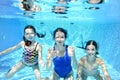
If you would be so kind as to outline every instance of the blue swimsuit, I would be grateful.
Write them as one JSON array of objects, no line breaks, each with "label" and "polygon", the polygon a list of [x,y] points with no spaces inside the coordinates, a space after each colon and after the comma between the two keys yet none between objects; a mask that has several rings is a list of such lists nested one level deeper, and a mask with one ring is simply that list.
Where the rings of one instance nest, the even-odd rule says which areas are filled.
[{"label": "blue swimsuit", "polygon": [[[68,47],[66,44],[66,51],[64,56],[63,57],[59,57],[57,56],[53,59],[54,67],[55,72],[61,77],[66,78],[64,77],[68,77],[67,76],[72,70],[71,62],[71,58],[68,54]],[[55,46],[54,49],[55,51]]]}]

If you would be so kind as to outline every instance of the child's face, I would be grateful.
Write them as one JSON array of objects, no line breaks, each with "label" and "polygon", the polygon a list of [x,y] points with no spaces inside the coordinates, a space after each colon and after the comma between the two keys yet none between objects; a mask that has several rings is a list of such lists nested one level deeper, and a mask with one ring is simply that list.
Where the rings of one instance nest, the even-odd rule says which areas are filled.
[{"label": "child's face", "polygon": [[94,45],[91,44],[87,46],[86,51],[88,54],[88,56],[93,57],[94,57],[96,53],[96,49]]},{"label": "child's face", "polygon": [[33,30],[29,28],[25,30],[25,34],[24,35],[27,40],[32,41],[34,40],[35,36],[35,34]]},{"label": "child's face", "polygon": [[57,33],[56,31],[55,38],[56,44],[60,44],[63,45],[65,40],[65,34],[63,32],[59,31]]}]

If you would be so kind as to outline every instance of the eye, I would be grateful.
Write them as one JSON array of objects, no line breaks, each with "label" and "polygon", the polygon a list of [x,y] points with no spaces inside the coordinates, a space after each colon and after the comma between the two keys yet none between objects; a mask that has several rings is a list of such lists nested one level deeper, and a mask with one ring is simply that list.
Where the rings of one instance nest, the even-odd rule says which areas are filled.
[{"label": "eye", "polygon": [[57,38],[59,38],[59,36],[54,37]]},{"label": "eye", "polygon": [[25,35],[28,35],[30,33],[25,33]]},{"label": "eye", "polygon": [[88,51],[91,49],[86,49]]},{"label": "eye", "polygon": [[64,38],[64,36],[61,36],[61,38]]}]

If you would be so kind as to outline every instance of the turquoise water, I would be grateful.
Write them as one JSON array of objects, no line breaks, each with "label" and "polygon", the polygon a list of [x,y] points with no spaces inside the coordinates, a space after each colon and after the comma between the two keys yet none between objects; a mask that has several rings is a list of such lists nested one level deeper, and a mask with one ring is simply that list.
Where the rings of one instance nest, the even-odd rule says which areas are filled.
[{"label": "turquoise water", "polygon": [[[76,47],[77,46],[82,46],[81,42],[85,42],[91,39],[92,39],[96,40],[99,44],[99,53],[100,53],[99,57],[103,58],[106,64],[112,80],[120,80],[120,67],[119,63],[120,59],[120,42],[119,44],[120,38],[120,21],[119,16],[120,18],[120,14],[119,10],[120,6],[118,1],[107,0],[102,4],[96,5],[84,4],[80,1],[69,3],[68,14],[56,14],[51,12],[51,8],[52,6],[55,2],[51,0],[52,1],[41,1],[40,5],[43,9],[43,11],[35,13],[35,14],[32,18],[23,16],[24,11],[19,8],[19,7],[15,5],[19,2],[14,0],[9,1],[5,0],[4,1],[2,0],[0,4],[0,51],[4,50],[14,45],[15,45],[22,40],[23,32],[24,27],[29,24],[34,25],[37,30],[37,32],[42,33],[46,32],[46,34],[45,38],[41,39],[36,38],[36,39],[43,47],[43,60],[46,61],[47,52],[48,48],[54,45],[54,42],[52,38],[52,31],[58,27],[62,27],[65,28],[68,32],[68,37],[66,41],[66,44],[71,45],[75,48],[75,51],[77,59],[78,60],[87,53],[84,52],[84,51]],[[0,56],[0,80],[5,80],[4,76],[8,70],[20,60],[22,55],[22,49],[17,49],[19,50],[14,51],[2,56]],[[35,80],[35,77],[33,72],[31,68],[29,67],[25,67],[25,68],[16,73],[12,78],[8,79],[9,80]],[[42,77],[49,77],[51,73],[52,68],[50,72],[46,71],[45,68],[40,68]],[[92,11],[94,10],[84,9],[85,8],[90,6],[97,6],[101,8],[98,10]],[[94,79],[90,77],[88,80],[92,80]],[[74,69],[75,73],[76,75],[76,69],[75,71]]]}]

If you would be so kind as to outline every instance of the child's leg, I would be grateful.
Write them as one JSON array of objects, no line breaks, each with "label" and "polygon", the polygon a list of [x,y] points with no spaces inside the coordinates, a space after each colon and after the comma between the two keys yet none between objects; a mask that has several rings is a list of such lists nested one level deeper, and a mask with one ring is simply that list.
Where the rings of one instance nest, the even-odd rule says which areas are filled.
[{"label": "child's leg", "polygon": [[33,67],[32,67],[34,71],[34,73],[36,77],[37,80],[41,80],[40,71],[38,64],[36,65]]},{"label": "child's leg", "polygon": [[14,74],[15,73],[24,67],[25,66],[21,61],[19,62],[14,66],[10,69],[6,75],[6,78],[9,78],[13,76]]},{"label": "child's leg", "polygon": [[86,75],[82,73],[81,76],[82,80],[87,80],[87,76]]},{"label": "child's leg", "polygon": [[103,80],[102,76],[99,74],[93,77],[97,80]]}]

